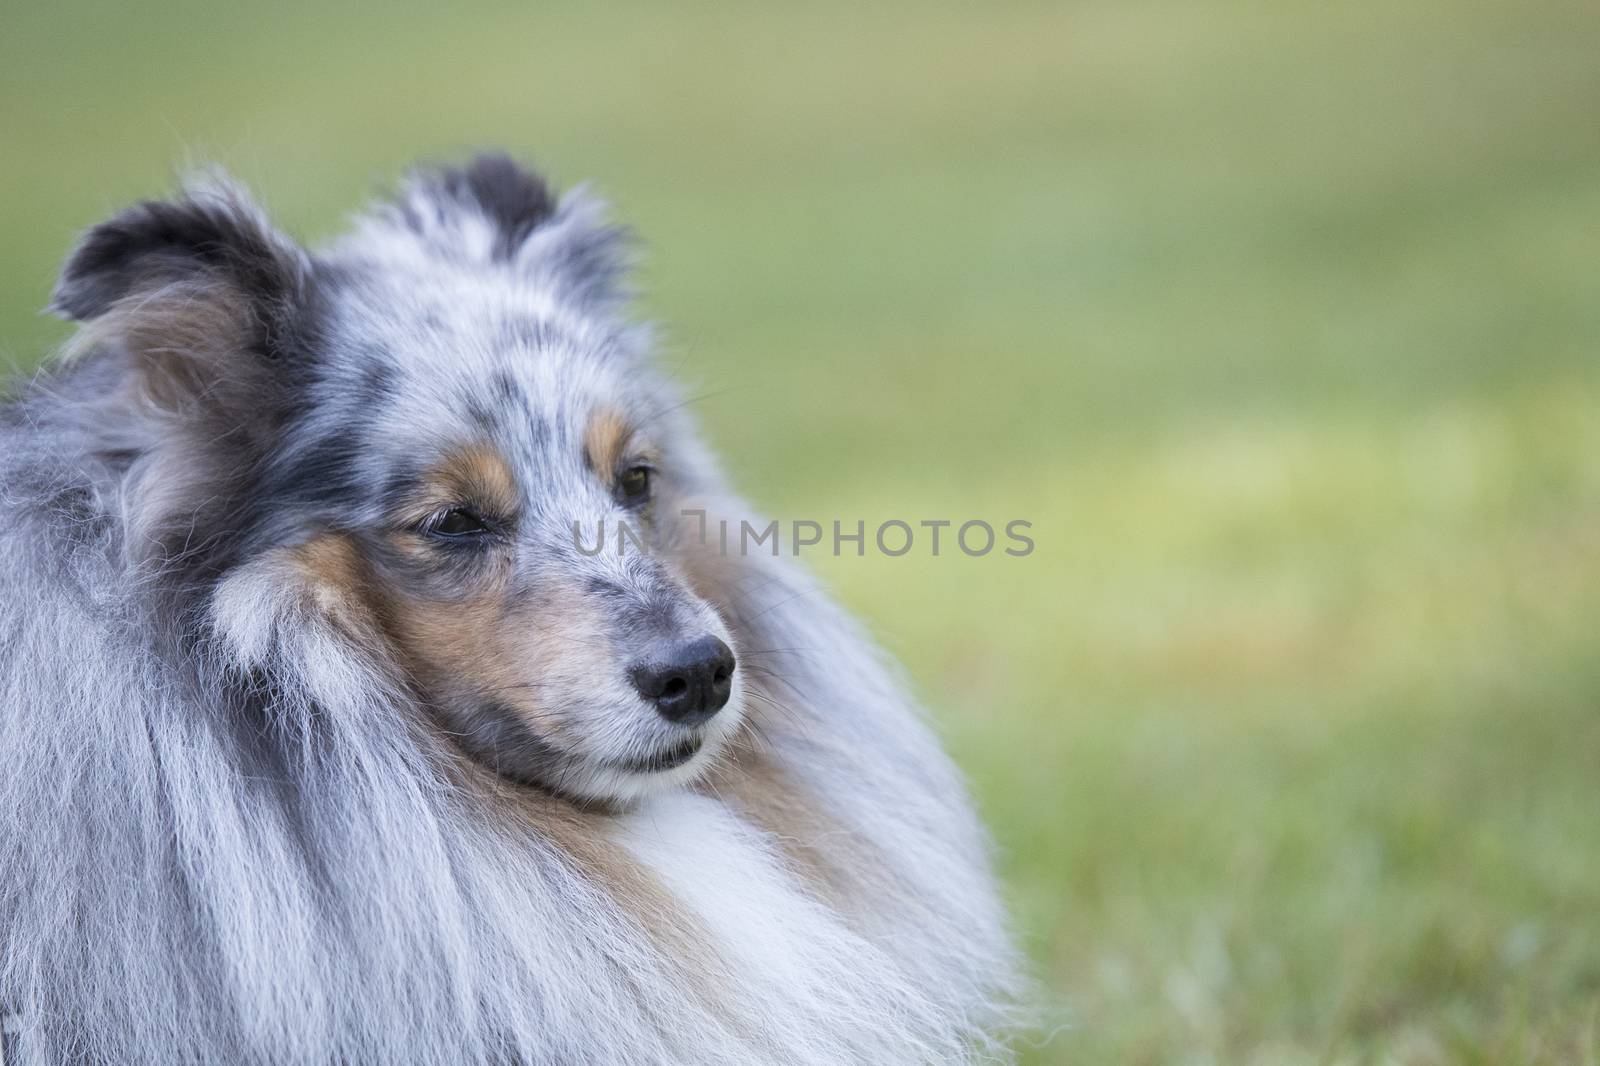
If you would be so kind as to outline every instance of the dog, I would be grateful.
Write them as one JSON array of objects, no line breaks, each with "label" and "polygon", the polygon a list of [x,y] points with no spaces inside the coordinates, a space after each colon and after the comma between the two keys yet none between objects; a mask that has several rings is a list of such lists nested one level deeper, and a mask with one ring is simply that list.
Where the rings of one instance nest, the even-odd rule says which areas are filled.
[{"label": "dog", "polygon": [[[651,355],[650,332],[629,314],[630,237],[582,187],[560,196],[510,157],[487,153],[460,167],[423,167],[316,254],[282,234],[243,190],[219,171],[193,177],[173,199],[137,204],[90,230],[65,264],[51,309],[81,325],[71,342],[0,410],[0,994],[12,1057],[27,1064],[876,1064],[1008,1061],[1018,974],[982,831],[961,782],[883,655],[791,558],[726,552],[683,530],[679,514],[746,514]],[[575,533],[610,520],[633,535],[594,552]]]}]

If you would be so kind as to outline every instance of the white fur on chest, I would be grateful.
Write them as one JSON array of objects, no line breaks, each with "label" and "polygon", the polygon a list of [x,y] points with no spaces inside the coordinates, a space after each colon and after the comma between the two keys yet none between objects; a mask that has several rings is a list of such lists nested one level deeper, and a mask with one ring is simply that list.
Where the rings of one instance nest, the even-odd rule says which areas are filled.
[{"label": "white fur on chest", "polygon": [[741,820],[719,800],[685,791],[654,796],[617,822],[618,841],[712,936],[716,950],[736,970],[750,970],[790,983],[804,980],[817,945],[850,941],[869,952],[837,915],[811,897],[762,833]]},{"label": "white fur on chest", "polygon": [[686,792],[655,796],[617,822],[616,839],[704,929],[726,970],[727,985],[739,1002],[734,1011],[760,1019],[770,1038],[803,1061],[858,1061],[861,1054],[883,1038],[885,1012],[900,1019],[927,1003],[892,954],[848,926],[846,919],[812,895],[759,830],[746,824],[718,800]]}]

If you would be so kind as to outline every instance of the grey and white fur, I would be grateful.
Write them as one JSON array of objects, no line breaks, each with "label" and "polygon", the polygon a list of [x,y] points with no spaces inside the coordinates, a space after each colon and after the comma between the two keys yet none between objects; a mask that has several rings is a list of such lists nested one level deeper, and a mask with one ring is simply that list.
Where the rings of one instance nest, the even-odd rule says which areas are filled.
[{"label": "grey and white fur", "polygon": [[[89,231],[64,268],[53,309],[83,325],[66,350],[0,408],[0,998],[15,1031],[10,1050],[28,1064],[877,1064],[1006,1061],[1016,970],[981,831],[958,776],[874,644],[789,559],[723,555],[668,527],[682,508],[744,515],[627,312],[625,236],[582,189],[557,197],[505,156],[485,155],[460,169],[420,170],[329,248],[313,254],[279,232],[240,189],[217,173],[191,180],[174,200],[137,205]],[[708,717],[659,714],[632,672],[688,642],[730,647],[736,663]],[[648,529],[648,550],[584,555],[572,533],[604,519]]]}]

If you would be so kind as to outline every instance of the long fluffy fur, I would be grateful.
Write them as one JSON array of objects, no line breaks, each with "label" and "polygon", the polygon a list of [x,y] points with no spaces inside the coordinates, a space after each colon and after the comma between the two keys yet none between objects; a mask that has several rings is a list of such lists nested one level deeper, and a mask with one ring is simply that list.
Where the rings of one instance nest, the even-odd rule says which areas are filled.
[{"label": "long fluffy fur", "polygon": [[[195,266],[166,251],[124,290],[102,273],[127,251],[103,233],[94,286],[63,292],[63,308],[91,321],[77,357],[44,372],[0,413],[0,1004],[18,1026],[11,1050],[28,1063],[785,1063],[956,1063],[1003,1060],[1014,967],[979,829],[957,775],[873,645],[790,561],[763,556],[692,559],[683,564],[740,649],[745,719],[719,760],[697,779],[613,806],[591,807],[498,779],[459,754],[361,621],[285,567],[312,503],[283,489],[283,474],[359,402],[360,336],[381,326],[421,336],[438,324],[383,322],[388,293],[427,279],[443,314],[490,322],[504,309],[553,325],[548,345],[649,384],[688,499],[729,515],[743,513],[620,315],[619,238],[583,193],[541,202],[497,161],[448,181],[421,177],[332,250],[313,258],[277,236],[238,190],[212,183],[189,190],[218,231],[243,226],[256,241]],[[293,413],[251,423],[227,397],[268,396],[298,373]],[[158,231],[183,246],[183,227],[132,218],[120,236],[134,242]],[[236,329],[256,360],[207,352]],[[482,378],[463,344],[436,356]],[[295,370],[299,350],[316,351],[316,373]],[[373,441],[408,432],[377,422]]]}]

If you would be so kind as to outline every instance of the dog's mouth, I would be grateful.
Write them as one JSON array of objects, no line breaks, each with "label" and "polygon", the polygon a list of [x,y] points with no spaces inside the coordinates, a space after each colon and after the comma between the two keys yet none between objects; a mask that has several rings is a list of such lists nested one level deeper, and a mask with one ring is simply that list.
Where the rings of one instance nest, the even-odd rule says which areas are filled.
[{"label": "dog's mouth", "polygon": [[657,773],[673,769],[690,761],[701,749],[704,742],[703,737],[694,736],[687,738],[675,745],[640,759],[621,761],[614,764],[617,768],[636,773]]}]

